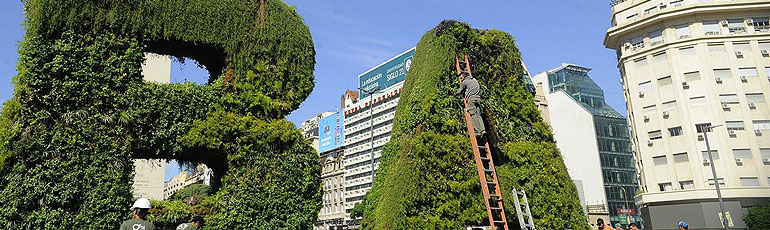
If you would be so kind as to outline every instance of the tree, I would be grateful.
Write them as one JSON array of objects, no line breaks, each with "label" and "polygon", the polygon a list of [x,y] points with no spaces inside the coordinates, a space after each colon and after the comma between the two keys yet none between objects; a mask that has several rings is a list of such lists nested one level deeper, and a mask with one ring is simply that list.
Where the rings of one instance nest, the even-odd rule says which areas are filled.
[{"label": "tree", "polygon": [[[210,190],[210,186],[202,184],[191,184],[175,192],[168,200],[178,200],[188,204],[193,205],[199,203],[205,199],[208,198]],[[189,198],[192,197],[192,200]]]}]

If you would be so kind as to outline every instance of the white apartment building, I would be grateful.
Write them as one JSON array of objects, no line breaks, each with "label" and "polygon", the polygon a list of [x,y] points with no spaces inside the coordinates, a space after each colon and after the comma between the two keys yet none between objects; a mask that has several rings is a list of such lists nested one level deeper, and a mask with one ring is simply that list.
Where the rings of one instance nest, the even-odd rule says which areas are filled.
[{"label": "white apartment building", "polygon": [[362,91],[357,101],[353,103],[344,103],[346,101],[356,101],[349,98],[343,98],[343,103],[345,131],[344,165],[345,189],[344,193],[345,201],[344,210],[346,214],[346,223],[349,228],[357,228],[361,220],[348,218],[350,213],[356,204],[360,203],[372,185],[374,175],[378,167],[383,145],[389,141],[396,108],[405,77],[411,63],[416,48],[412,48],[359,75],[359,87],[368,91],[377,89],[375,94],[370,95]]},{"label": "white apartment building", "polygon": [[210,181],[212,174],[212,170],[203,164],[198,164],[193,170],[189,171],[183,171],[176,175],[170,180],[164,183],[163,191],[164,199],[169,199],[175,192],[184,188],[190,185],[195,184],[201,183],[206,185],[210,185]]},{"label": "white apartment building", "polygon": [[642,193],[635,197],[642,210],[646,229],[673,229],[679,220],[687,221],[693,229],[721,229],[718,203],[702,128],[711,125],[723,125],[708,133],[710,145],[731,229],[746,229],[742,217],[746,207],[767,205],[770,197],[770,109],[768,105],[770,90],[770,0],[617,0],[612,2],[612,26],[608,29],[604,43],[606,47],[617,51],[618,65],[632,131],[634,151]]},{"label": "white apartment building", "polygon": [[[137,159],[133,161],[135,174],[133,179],[132,190],[133,197],[136,199],[141,198],[146,198],[156,200],[164,200],[164,194],[165,160],[149,159]],[[171,60],[169,56],[150,53],[145,53],[146,60],[142,65],[142,72],[144,80],[159,83],[170,83]]]}]

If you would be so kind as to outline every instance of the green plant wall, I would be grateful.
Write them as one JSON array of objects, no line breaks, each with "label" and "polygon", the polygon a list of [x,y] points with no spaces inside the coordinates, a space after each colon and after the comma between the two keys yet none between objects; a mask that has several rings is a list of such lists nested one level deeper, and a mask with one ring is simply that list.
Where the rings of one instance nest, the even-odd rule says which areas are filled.
[{"label": "green plant wall", "polygon": [[[215,184],[214,194],[205,201],[208,229],[310,229],[321,206],[320,170],[315,152],[294,126],[283,118],[303,101],[313,88],[314,48],[308,29],[293,8],[276,0],[25,0],[25,35],[19,49],[18,75],[14,77],[15,91],[0,113],[0,204],[0,229],[114,229],[130,216],[133,159],[174,159],[208,164],[219,177]],[[212,73],[208,84],[158,84],[143,81],[141,66],[145,51],[196,59]],[[157,217],[166,221],[183,215]]]},{"label": "green plant wall", "polygon": [[407,76],[396,113],[391,141],[384,147],[381,165],[373,188],[362,203],[355,208],[355,213],[363,216],[362,226],[366,229],[460,229],[466,226],[487,224],[486,213],[462,109],[462,97],[453,93],[459,87],[454,65],[455,55],[468,54],[473,74],[481,83],[485,122],[491,131],[490,139],[494,146],[494,155],[511,229],[518,228],[511,190],[514,185],[527,191],[536,226],[540,229],[590,229],[581,207],[575,186],[570,179],[560,154],[554,143],[549,127],[542,119],[522,79],[521,55],[512,36],[502,31],[472,29],[468,24],[455,21],[444,21],[423,36],[417,46],[413,64]]}]

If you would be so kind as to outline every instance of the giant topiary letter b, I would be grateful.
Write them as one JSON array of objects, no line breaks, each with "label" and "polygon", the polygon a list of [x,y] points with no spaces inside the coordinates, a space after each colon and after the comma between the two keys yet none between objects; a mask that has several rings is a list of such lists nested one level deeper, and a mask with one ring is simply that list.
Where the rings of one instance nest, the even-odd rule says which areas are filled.
[{"label": "giant topiary letter b", "polygon": [[[220,176],[217,193],[210,198],[211,212],[206,218],[210,229],[309,229],[321,205],[320,170],[315,161],[315,153],[294,127],[282,118],[303,101],[313,88],[314,48],[308,29],[291,7],[277,0],[26,0],[26,34],[19,50],[20,55],[13,99],[5,103],[0,121],[0,229],[114,229],[128,216],[131,199],[132,158],[164,158],[206,163]],[[209,84],[156,84],[142,81],[141,66],[145,52],[194,58],[210,71]]]}]

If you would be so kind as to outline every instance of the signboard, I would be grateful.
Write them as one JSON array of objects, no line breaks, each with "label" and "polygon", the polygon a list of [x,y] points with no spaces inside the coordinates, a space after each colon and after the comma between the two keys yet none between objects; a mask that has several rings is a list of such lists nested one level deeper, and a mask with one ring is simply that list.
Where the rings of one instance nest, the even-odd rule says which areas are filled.
[{"label": "signboard", "polygon": [[406,75],[411,66],[415,50],[415,48],[411,48],[403,53],[398,55],[383,63],[358,76],[360,89],[364,89],[360,93],[360,99],[369,96],[365,91],[372,91],[378,88],[381,90],[389,87],[405,80]]},{"label": "signboard", "polygon": [[338,111],[333,114],[323,118],[319,122],[319,152],[325,152],[339,147],[344,145],[344,118],[342,114]]},{"label": "signboard", "polygon": [[617,209],[618,214],[633,215],[634,215],[635,211],[634,209],[618,208]]}]

